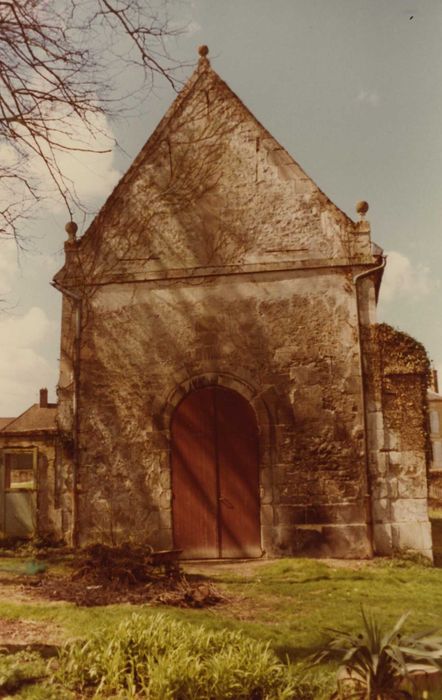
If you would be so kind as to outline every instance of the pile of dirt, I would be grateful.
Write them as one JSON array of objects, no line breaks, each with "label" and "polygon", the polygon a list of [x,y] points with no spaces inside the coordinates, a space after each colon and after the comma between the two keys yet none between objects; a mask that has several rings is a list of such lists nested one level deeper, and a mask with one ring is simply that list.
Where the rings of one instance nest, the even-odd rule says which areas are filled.
[{"label": "pile of dirt", "polygon": [[225,596],[218,591],[214,585],[203,580],[201,576],[185,576],[180,567],[177,559],[179,552],[155,552],[150,548],[128,544],[114,547],[98,544],[83,550],[74,562],[72,574],[67,576],[55,576],[45,572],[26,581],[26,588],[29,593],[52,600],[62,600],[75,603],[80,606],[94,606],[121,603],[164,605],[193,608],[212,606],[226,601]]},{"label": "pile of dirt", "polygon": [[70,577],[45,574],[30,580],[26,581],[25,589],[27,594],[41,598],[71,602],[83,607],[98,606],[126,603],[136,604],[165,605],[187,608],[202,608],[226,602],[227,598],[212,584],[182,575],[178,578],[161,575],[147,583],[126,584],[115,581],[109,581],[98,584],[85,580],[74,580]]}]

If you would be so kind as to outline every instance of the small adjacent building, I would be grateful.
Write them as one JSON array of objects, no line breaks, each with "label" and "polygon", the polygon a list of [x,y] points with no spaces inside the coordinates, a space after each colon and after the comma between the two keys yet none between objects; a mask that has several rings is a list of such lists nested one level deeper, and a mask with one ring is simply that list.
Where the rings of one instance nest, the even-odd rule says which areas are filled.
[{"label": "small adjacent building", "polygon": [[48,402],[48,389],[41,389],[39,403],[33,404],[17,418],[0,418],[0,539],[28,538],[33,536],[46,537],[52,540],[60,538],[62,531],[59,508],[57,511],[57,490],[59,486],[56,481],[56,445],[57,441],[56,404]]}]

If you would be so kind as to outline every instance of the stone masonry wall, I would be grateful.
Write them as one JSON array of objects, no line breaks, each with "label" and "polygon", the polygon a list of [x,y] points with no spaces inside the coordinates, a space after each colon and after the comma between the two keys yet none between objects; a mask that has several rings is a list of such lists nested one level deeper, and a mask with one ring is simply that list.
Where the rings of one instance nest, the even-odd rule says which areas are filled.
[{"label": "stone masonry wall", "polygon": [[376,551],[380,554],[389,554],[402,551],[414,551],[432,559],[431,527],[428,519],[427,498],[428,425],[426,397],[429,375],[429,363],[424,347],[408,335],[395,330],[383,323],[372,330],[377,354],[373,378],[373,386],[382,407],[382,412],[371,412],[372,430],[371,434],[373,514]]},{"label": "stone masonry wall", "polygon": [[236,278],[225,276],[205,280],[105,286],[95,293],[83,331],[81,369],[80,495],[79,499],[80,541],[136,539],[160,547],[172,547],[169,423],[172,410],[185,391],[197,386],[218,382],[243,394],[256,410],[260,432],[261,525],[264,550],[270,554],[307,553],[342,556],[368,556],[370,552],[366,522],[365,496],[366,492],[360,371],[357,347],[357,320],[354,294],[349,275],[328,271],[321,273],[276,273]]}]

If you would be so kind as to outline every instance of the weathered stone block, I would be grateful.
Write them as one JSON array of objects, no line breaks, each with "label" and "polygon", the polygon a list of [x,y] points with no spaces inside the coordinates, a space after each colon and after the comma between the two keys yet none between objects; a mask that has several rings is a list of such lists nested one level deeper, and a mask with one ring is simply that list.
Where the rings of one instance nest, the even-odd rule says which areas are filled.
[{"label": "weathered stone block", "polygon": [[163,469],[160,471],[159,478],[159,488],[162,490],[166,490],[171,488],[171,479],[170,470],[168,469]]},{"label": "weathered stone block", "polygon": [[414,523],[428,522],[428,516],[427,499],[426,498],[401,498],[391,501],[391,508],[392,522],[401,523],[410,523],[410,526]]},{"label": "weathered stone block", "polygon": [[421,553],[431,559],[432,544],[431,525],[429,522],[409,522],[407,523],[392,523],[391,527],[392,535],[392,542],[394,550],[399,551],[413,550]]},{"label": "weathered stone block", "polygon": [[305,506],[287,505],[281,505],[275,508],[275,525],[285,525],[304,524],[306,521],[306,510]]},{"label": "weathered stone block", "polygon": [[374,502],[381,499],[388,499],[390,495],[390,490],[388,480],[378,477],[371,480],[372,492],[372,496]]},{"label": "weathered stone block", "polygon": [[370,463],[371,473],[377,476],[382,478],[383,481],[386,476],[388,469],[389,464],[388,457],[387,453],[373,450],[370,450]]},{"label": "weathered stone block", "polygon": [[386,449],[395,451],[399,451],[401,448],[401,443],[400,436],[398,432],[392,430],[388,430],[385,434],[385,445]]},{"label": "weathered stone block", "polygon": [[262,494],[271,493],[273,477],[272,474],[272,470],[269,468],[261,468],[260,475],[260,485],[262,490]]},{"label": "weathered stone block", "polygon": [[353,503],[332,503],[325,505],[308,505],[305,509],[305,522],[315,524],[348,524],[367,523],[367,517],[366,508],[364,502],[357,502]]},{"label": "weathered stone block", "polygon": [[367,416],[367,423],[369,439],[369,449],[379,449],[383,447],[385,439],[383,415],[380,411],[369,412]]},{"label": "weathered stone block", "polygon": [[172,496],[172,492],[170,489],[166,489],[162,491],[161,492],[161,493],[157,499],[158,504],[161,509],[165,509],[166,510],[170,509],[171,505]]},{"label": "weathered stone block", "polygon": [[367,525],[337,525],[333,526],[325,526],[324,529],[325,544],[324,551],[325,556],[331,556],[339,558],[370,558],[372,555],[372,549]]},{"label": "weathered stone block", "polygon": [[398,479],[398,497],[404,499],[408,498],[419,499],[424,499],[426,502],[427,496],[427,480],[425,476],[419,475],[415,475],[414,478],[408,478]]},{"label": "weathered stone block", "polygon": [[282,555],[326,557],[349,558],[366,558],[371,556],[371,549],[366,525],[306,525],[302,526],[285,527],[281,526],[277,528],[278,535],[275,542],[276,552]]},{"label": "weathered stone block", "polygon": [[274,510],[272,505],[261,505],[261,527],[268,528],[274,526]]},{"label": "weathered stone block", "polygon": [[391,501],[387,498],[383,498],[379,499],[373,499],[372,506],[373,515],[373,519],[374,523],[387,523],[391,521]]},{"label": "weathered stone block", "polygon": [[279,555],[292,556],[308,556],[315,552],[316,556],[320,555],[324,540],[321,526],[316,527],[312,526],[303,528],[297,527],[279,526],[276,530],[275,553]]},{"label": "weathered stone block", "polygon": [[401,453],[394,452],[389,454],[393,454],[393,459],[390,458],[390,465],[392,473],[396,474],[400,479],[412,476],[425,476],[426,472],[426,467],[425,454],[423,451],[411,450],[402,450]]},{"label": "weathered stone block", "polygon": [[401,464],[402,459],[403,461],[403,453],[400,452],[392,449],[388,451],[388,455],[389,465],[399,467]]},{"label": "weathered stone block", "polygon": [[387,479],[386,482],[388,489],[389,498],[393,500],[399,499],[398,479],[395,477],[389,474]]},{"label": "weathered stone block", "polygon": [[390,556],[393,552],[393,545],[392,524],[387,522],[388,523],[373,523],[373,532],[374,552],[379,555],[384,556]]},{"label": "weathered stone block", "polygon": [[278,556],[278,549],[276,545],[276,541],[277,535],[275,527],[262,526],[261,528],[262,548],[266,555],[271,556]]}]

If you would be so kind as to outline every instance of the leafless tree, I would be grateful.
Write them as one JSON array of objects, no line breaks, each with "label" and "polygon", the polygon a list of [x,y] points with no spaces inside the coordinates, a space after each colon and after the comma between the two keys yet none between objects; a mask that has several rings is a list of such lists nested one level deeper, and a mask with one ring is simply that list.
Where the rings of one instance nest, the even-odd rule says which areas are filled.
[{"label": "leafless tree", "polygon": [[[60,161],[60,156],[67,152],[95,151],[89,144],[101,129],[99,115],[112,116],[148,93],[158,77],[164,79],[175,87],[177,63],[168,54],[167,40],[179,32],[168,23],[167,0],[0,0],[0,237],[13,237],[20,243],[19,226],[31,207],[44,196],[40,180],[31,165],[36,163],[43,166],[69,213],[80,204],[73,184]],[[75,125],[80,123],[88,139],[75,138]],[[120,89],[123,84],[131,84],[130,93]],[[124,76],[130,70],[130,81]]]}]

